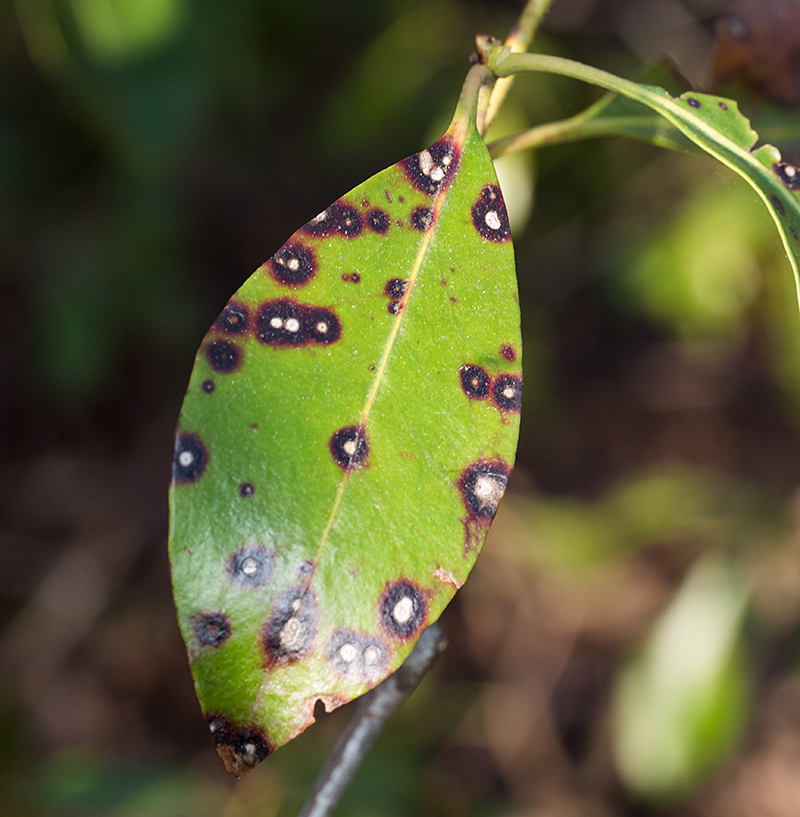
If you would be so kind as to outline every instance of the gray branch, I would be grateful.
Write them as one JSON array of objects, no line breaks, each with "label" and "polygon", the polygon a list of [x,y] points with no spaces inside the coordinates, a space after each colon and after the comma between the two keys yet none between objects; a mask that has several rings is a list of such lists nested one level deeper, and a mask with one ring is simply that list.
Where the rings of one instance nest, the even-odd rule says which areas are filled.
[{"label": "gray branch", "polygon": [[447,646],[438,624],[434,623],[423,634],[406,660],[396,672],[361,698],[345,730],[338,741],[311,794],[300,813],[299,817],[330,817],[370,748],[393,713],[413,691],[431,668],[439,654]]}]

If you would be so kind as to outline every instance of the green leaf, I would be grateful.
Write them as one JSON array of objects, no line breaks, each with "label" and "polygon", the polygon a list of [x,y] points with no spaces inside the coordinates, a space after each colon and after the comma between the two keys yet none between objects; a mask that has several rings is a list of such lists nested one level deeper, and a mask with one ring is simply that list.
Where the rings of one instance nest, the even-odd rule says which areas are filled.
[{"label": "green leaf", "polygon": [[614,714],[614,751],[622,778],[629,787],[641,795],[656,799],[672,798],[685,792],[730,754],[742,732],[747,718],[746,706],[748,681],[741,656],[741,626],[748,599],[748,591],[736,569],[711,559],[698,562],[657,623],[643,651],[622,673],[615,691]]},{"label": "green leaf", "polygon": [[764,201],[777,225],[798,284],[800,286],[800,170],[782,162],[779,150],[768,144],[754,150],[758,135],[751,127],[748,119],[741,114],[735,101],[705,94],[687,93],[675,98],[662,88],[638,84],[597,69],[570,60],[538,54],[509,54],[498,46],[492,46],[487,55],[489,68],[500,77],[523,71],[545,71],[569,76],[592,83],[641,103],[656,111],[694,143],[745,178]]},{"label": "green leaf", "polygon": [[227,769],[241,777],[270,752],[312,724],[317,700],[332,710],[373,687],[401,664],[420,635],[439,615],[472,569],[513,465],[518,429],[521,380],[519,315],[508,219],[490,158],[475,125],[475,99],[485,72],[479,65],[470,72],[453,124],[436,144],[370,178],[296,232],[232,297],[201,345],[183,406],[176,440],[171,497],[170,550],[178,615],[202,707]]}]

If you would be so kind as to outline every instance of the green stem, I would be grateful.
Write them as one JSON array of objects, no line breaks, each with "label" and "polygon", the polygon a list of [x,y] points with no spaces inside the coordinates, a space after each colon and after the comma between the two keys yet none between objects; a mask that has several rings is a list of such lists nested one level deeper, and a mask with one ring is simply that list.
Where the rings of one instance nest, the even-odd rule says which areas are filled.
[{"label": "green stem", "polygon": [[[553,0],[529,0],[505,41],[504,46],[509,48],[514,53],[525,52],[530,44]],[[501,107],[513,83],[513,75],[497,81],[491,91],[485,113],[480,123],[480,133],[485,133]]]},{"label": "green stem", "polygon": [[[497,77],[504,77],[523,72],[540,72],[553,73],[581,80],[620,94],[648,106],[686,132],[687,118],[685,111],[665,92],[659,94],[641,85],[585,64],[562,58],[539,54],[503,54],[498,48],[498,53],[491,54],[487,66]],[[704,134],[716,141],[720,141],[720,134],[713,128],[694,118],[691,124],[698,134]]]},{"label": "green stem", "polygon": [[488,144],[487,148],[492,158],[496,159],[522,150],[541,147],[547,145],[575,141],[601,134],[592,132],[585,121],[586,111],[568,119],[558,121],[535,127],[523,132],[511,135],[494,141]]},{"label": "green stem", "polygon": [[630,132],[632,127],[638,124],[644,128],[665,121],[659,116],[586,118],[589,110],[570,118],[542,125],[493,141],[487,145],[491,158],[496,159],[523,150],[605,136],[626,136],[639,139],[665,148],[674,149],[681,147],[676,141],[665,137],[660,139],[638,136]]},{"label": "green stem", "polygon": [[464,125],[475,125],[478,117],[478,106],[481,88],[493,78],[484,65],[476,64],[470,69],[462,86],[454,117],[453,124],[460,123]]}]

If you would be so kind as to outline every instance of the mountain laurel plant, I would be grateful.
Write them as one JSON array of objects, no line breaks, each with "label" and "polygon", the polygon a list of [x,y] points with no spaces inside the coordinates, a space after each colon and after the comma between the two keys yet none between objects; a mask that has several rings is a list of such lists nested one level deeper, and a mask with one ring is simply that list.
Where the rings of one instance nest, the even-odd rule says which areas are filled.
[{"label": "mountain laurel plant", "polygon": [[[706,152],[748,180],[772,214],[796,277],[800,252],[800,173],[770,145],[757,146],[758,137],[734,101],[698,92],[673,97],[662,89],[629,81],[570,60],[524,52],[549,3],[532,1],[505,43],[481,36],[451,125],[437,142],[366,180],[297,230],[232,296],[201,343],[185,398],[175,439],[171,492],[170,554],[178,615],[200,702],[218,751],[229,771],[240,777],[312,723],[317,700],[331,710],[365,693],[394,672],[463,584],[477,557],[513,468],[519,425],[522,385],[520,321],[509,221],[491,158],[538,145],[611,133]],[[609,92],[582,114],[499,141],[488,149],[482,138],[515,75],[539,70],[594,83]]]}]

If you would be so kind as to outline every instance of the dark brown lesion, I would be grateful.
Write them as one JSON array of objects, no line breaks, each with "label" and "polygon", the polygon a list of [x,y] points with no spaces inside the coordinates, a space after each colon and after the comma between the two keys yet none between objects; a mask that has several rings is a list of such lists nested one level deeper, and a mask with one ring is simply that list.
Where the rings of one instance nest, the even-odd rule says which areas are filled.
[{"label": "dark brown lesion", "polygon": [[459,161],[458,150],[450,137],[445,136],[426,149],[403,160],[400,164],[407,178],[416,189],[433,197],[448,185],[457,172]]},{"label": "dark brown lesion", "polygon": [[464,558],[479,548],[487,530],[491,524],[505,490],[512,469],[500,458],[488,460],[478,460],[465,468],[457,483],[467,515],[462,519],[465,534],[464,549]]},{"label": "dark brown lesion", "polygon": [[217,648],[223,645],[230,638],[232,631],[230,621],[224,613],[217,611],[208,613],[200,614],[193,617],[193,631],[197,640],[201,646]]},{"label": "dark brown lesion", "polygon": [[358,208],[344,200],[339,199],[324,211],[304,225],[301,231],[309,235],[317,237],[326,237],[338,234],[348,238],[358,237],[363,229],[363,221]]},{"label": "dark brown lesion", "polygon": [[227,718],[215,713],[205,716],[218,753],[224,764],[227,771],[240,779],[273,752],[276,746],[266,738],[263,730],[254,726],[235,726]]},{"label": "dark brown lesion", "polygon": [[364,467],[366,459],[369,453],[369,442],[365,429],[360,426],[353,425],[338,429],[331,437],[329,441],[329,448],[335,462],[344,470],[349,471],[357,467]]},{"label": "dark brown lesion", "polygon": [[172,479],[174,485],[195,482],[204,474],[209,458],[209,454],[203,442],[197,434],[178,432],[175,439],[172,468]]},{"label": "dark brown lesion", "polygon": [[263,303],[257,311],[254,323],[254,332],[257,340],[262,344],[272,346],[296,347],[311,343],[329,345],[339,340],[343,331],[338,316],[329,308],[306,305],[290,299],[278,299]]},{"label": "dark brown lesion", "polygon": [[458,483],[463,503],[467,511],[469,519],[477,521],[488,526],[496,513],[499,502],[503,495],[509,478],[511,469],[503,460],[480,460],[470,465],[463,471]]},{"label": "dark brown lesion", "polygon": [[789,190],[794,191],[800,190],[800,169],[795,166],[785,162],[775,162],[772,167],[779,179]]},{"label": "dark brown lesion", "polygon": [[466,364],[459,369],[459,375],[462,389],[467,396],[471,399],[483,399],[488,397],[491,384],[491,379],[487,371],[478,365]]},{"label": "dark brown lesion", "polygon": [[391,225],[391,220],[388,214],[382,210],[377,208],[370,211],[367,216],[367,223],[370,229],[374,232],[383,235],[387,233]]},{"label": "dark brown lesion", "polygon": [[205,348],[205,353],[210,365],[217,372],[223,374],[229,374],[234,372],[239,369],[243,361],[244,356],[242,350],[233,342],[223,339],[215,339],[208,343]]},{"label": "dark brown lesion", "polygon": [[230,334],[240,334],[247,329],[249,318],[249,311],[245,305],[235,301],[231,301],[223,310],[218,317],[215,326],[218,330]]},{"label": "dark brown lesion", "polygon": [[501,357],[510,362],[516,361],[517,357],[516,351],[513,346],[506,344],[499,348],[499,353]]},{"label": "dark brown lesion", "polygon": [[307,284],[315,274],[317,266],[315,255],[311,248],[296,241],[289,241],[268,261],[267,266],[272,276],[278,283],[291,287],[298,287]]},{"label": "dark brown lesion", "polygon": [[411,214],[411,223],[414,228],[420,232],[426,232],[432,225],[433,221],[433,217],[431,209],[426,207],[416,207]]},{"label": "dark brown lesion", "polygon": [[511,236],[510,227],[507,212],[500,188],[493,184],[488,184],[482,189],[478,198],[474,203],[471,210],[472,221],[475,228],[481,236],[495,242],[502,242],[510,240]]},{"label": "dark brown lesion", "polygon": [[521,410],[522,393],[522,379],[519,375],[502,374],[497,376],[492,387],[492,396],[495,403],[501,411],[518,412]]}]

